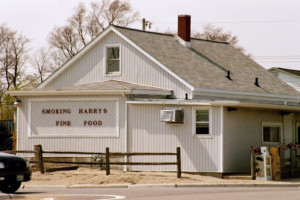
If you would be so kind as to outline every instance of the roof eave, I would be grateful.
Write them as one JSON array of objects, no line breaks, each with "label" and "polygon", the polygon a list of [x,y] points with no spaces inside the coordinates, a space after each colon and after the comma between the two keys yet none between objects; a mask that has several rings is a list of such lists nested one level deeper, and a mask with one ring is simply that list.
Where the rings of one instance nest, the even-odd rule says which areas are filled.
[{"label": "roof eave", "polygon": [[10,94],[12,96],[17,96],[19,97],[24,96],[22,97],[31,96],[71,96],[90,95],[123,95],[130,94],[133,92],[130,90],[62,90],[58,91],[9,91],[8,94]]},{"label": "roof eave", "polygon": [[165,96],[172,95],[172,92],[170,91],[166,91],[150,90],[141,90],[137,89],[139,90],[132,90],[132,94],[135,95],[158,95]]},{"label": "roof eave", "polygon": [[257,103],[246,102],[234,101],[214,101],[210,103],[210,105],[215,106],[229,106],[238,107],[255,108],[259,108],[270,109],[281,110],[296,111],[300,111],[300,105],[299,107],[286,105],[275,105],[271,104]]},{"label": "roof eave", "polygon": [[260,103],[242,102],[238,101],[220,100],[215,101],[205,100],[200,100],[202,101],[196,100],[187,100],[181,99],[183,100],[169,99],[163,99],[165,100],[157,99],[158,100],[153,99],[151,100],[147,99],[141,100],[143,99],[140,99],[136,100],[131,100],[126,102],[129,104],[133,104],[162,105],[160,104],[167,105],[188,106],[213,106],[232,107],[236,107],[253,108],[257,108],[272,109],[276,110],[295,111],[300,111],[300,106],[298,107],[286,105],[276,105]]},{"label": "roof eave", "polygon": [[247,92],[235,91],[219,90],[209,89],[195,88],[195,90],[193,92],[193,96],[198,95],[218,96],[219,97],[227,97],[239,99],[244,99],[263,100],[278,102],[279,101],[289,101],[293,102],[298,103],[300,102],[300,95],[298,96],[287,95],[271,94],[257,93]]},{"label": "roof eave", "polygon": [[129,89],[125,90],[56,90],[50,91],[52,90],[33,91],[35,90],[27,91],[11,91],[7,92],[12,96],[19,96],[17,97],[26,96],[70,96],[91,95],[126,95],[130,94],[135,95],[140,95],[161,96],[167,96],[172,94],[172,92],[170,91],[149,90],[144,90]]}]

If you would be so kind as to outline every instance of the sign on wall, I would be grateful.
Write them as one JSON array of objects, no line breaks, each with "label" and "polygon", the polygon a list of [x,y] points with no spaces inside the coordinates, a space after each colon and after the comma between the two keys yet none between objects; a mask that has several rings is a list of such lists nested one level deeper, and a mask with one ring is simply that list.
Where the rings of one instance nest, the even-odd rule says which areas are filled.
[{"label": "sign on wall", "polygon": [[71,136],[83,136],[81,137],[97,136],[114,137],[119,136],[119,99],[83,100],[70,99],[50,101],[42,101],[37,99],[29,101],[29,117],[30,121],[29,126],[29,130],[30,136]]}]

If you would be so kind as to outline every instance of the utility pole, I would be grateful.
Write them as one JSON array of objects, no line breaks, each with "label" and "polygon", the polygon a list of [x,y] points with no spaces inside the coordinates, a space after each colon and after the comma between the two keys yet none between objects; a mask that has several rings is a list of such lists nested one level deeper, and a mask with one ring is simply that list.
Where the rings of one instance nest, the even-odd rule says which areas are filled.
[{"label": "utility pole", "polygon": [[146,20],[144,17],[142,20],[142,30],[145,31],[146,29],[147,26],[150,30],[151,29],[152,23],[150,21],[146,21]]}]

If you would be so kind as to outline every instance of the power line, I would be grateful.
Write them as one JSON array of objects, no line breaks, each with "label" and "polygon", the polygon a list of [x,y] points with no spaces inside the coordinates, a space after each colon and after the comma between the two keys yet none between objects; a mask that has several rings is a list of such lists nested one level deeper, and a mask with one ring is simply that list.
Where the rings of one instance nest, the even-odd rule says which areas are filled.
[{"label": "power line", "polygon": [[252,56],[255,58],[300,58],[300,55],[275,55],[273,56]]},{"label": "power line", "polygon": [[289,58],[280,57],[276,58],[255,58],[253,59],[260,60],[300,60],[300,57],[296,58]]},{"label": "power line", "polygon": [[271,55],[269,56],[253,56],[252,58],[258,62],[261,63],[296,63],[294,64],[300,63],[300,55]]},{"label": "power line", "polygon": [[261,60],[295,60],[300,59],[300,55],[275,55],[273,56],[253,56],[254,59]]},{"label": "power line", "polygon": [[[300,23],[300,20],[294,20],[288,19],[286,20],[271,20],[253,21],[192,21],[192,23],[197,24],[197,23],[204,24],[210,24],[208,23],[217,24],[249,24],[270,23],[288,23],[286,22],[295,23]],[[170,23],[174,24],[178,22],[174,21],[157,21],[156,24]]]},{"label": "power line", "polygon": [[300,61],[259,61],[259,63],[300,63]]},{"label": "power line", "polygon": [[288,22],[299,23],[300,21],[300,20],[267,20],[265,21],[223,21],[207,22],[193,22],[196,23],[228,23],[226,24],[233,23],[231,24],[236,23],[234,24],[241,23],[253,24],[256,23],[284,23]]}]

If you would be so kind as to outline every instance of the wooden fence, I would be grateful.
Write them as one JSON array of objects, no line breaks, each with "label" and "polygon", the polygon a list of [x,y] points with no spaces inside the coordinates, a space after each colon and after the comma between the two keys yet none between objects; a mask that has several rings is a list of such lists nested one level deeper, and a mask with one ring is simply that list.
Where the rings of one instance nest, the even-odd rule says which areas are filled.
[{"label": "wooden fence", "polygon": [[[116,152],[110,152],[108,146],[105,153],[101,152],[88,152],[66,151],[44,151],[41,145],[34,145],[34,151],[25,150],[9,151],[4,152],[11,153],[30,153],[35,155],[34,161],[30,161],[30,163],[36,163],[38,168],[41,173],[45,173],[44,164],[45,163],[68,164],[78,164],[99,165],[99,162],[84,162],[52,161],[48,161],[44,160],[43,154],[63,154],[86,155],[96,155],[105,156],[105,162],[101,163],[101,164],[106,166],[106,175],[110,175],[110,166],[113,165],[177,165],[177,177],[181,179],[181,158],[180,147],[177,148],[175,153],[169,152],[132,152],[128,153]],[[110,162],[110,157],[122,156],[126,157],[137,156],[176,156],[176,162]]]}]

